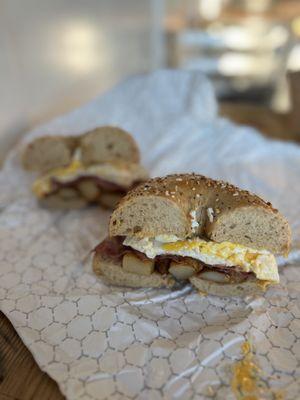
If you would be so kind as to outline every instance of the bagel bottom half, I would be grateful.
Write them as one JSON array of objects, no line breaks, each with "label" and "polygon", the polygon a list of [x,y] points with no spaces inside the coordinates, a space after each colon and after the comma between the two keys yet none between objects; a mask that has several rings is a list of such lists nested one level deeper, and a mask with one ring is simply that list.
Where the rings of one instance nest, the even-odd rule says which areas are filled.
[{"label": "bagel bottom half", "polygon": [[175,280],[169,275],[162,275],[158,273],[154,272],[148,276],[144,275],[140,275],[128,272],[123,270],[121,263],[116,263],[110,260],[105,259],[101,256],[95,252],[93,260],[93,269],[96,275],[98,275],[107,283],[119,286],[123,286],[139,288],[143,287],[146,288],[163,288],[165,287],[170,288],[175,286]]},{"label": "bagel bottom half", "polygon": [[193,286],[201,292],[206,294],[215,295],[221,297],[241,297],[249,295],[259,295],[263,294],[268,286],[268,283],[265,281],[261,281],[261,283],[254,277],[248,278],[246,281],[238,283],[230,283],[226,284],[222,283],[218,283],[207,280],[202,279],[198,276],[194,276],[189,279]]},{"label": "bagel bottom half", "polygon": [[53,209],[66,209],[64,210],[73,209],[79,209],[84,207],[88,204],[87,200],[86,200],[79,196],[78,197],[66,198],[65,199],[61,197],[57,194],[53,194],[40,199],[39,200],[39,204],[43,207]]}]

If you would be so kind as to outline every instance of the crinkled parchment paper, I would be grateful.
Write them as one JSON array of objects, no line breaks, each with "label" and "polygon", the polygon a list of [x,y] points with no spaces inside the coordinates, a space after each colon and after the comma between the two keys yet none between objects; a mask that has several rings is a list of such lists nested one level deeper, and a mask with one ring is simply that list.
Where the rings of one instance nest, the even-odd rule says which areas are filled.
[{"label": "crinkled parchment paper", "polygon": [[152,176],[181,171],[192,171],[227,180],[258,193],[275,204],[289,219],[293,232],[293,249],[288,260],[280,259],[281,287],[270,290],[264,298],[242,300],[200,296],[189,286],[179,290],[133,290],[106,286],[92,274],[90,251],[106,234],[108,213],[96,208],[68,212],[50,211],[38,207],[29,189],[32,178],[21,170],[16,149],[10,154],[0,175],[0,261],[0,305],[41,368],[57,381],[61,390],[68,399],[202,399],[207,398],[234,399],[230,385],[232,365],[241,358],[241,345],[246,338],[251,341],[267,387],[282,390],[285,399],[299,399],[300,304],[300,146],[267,140],[250,128],[237,126],[217,116],[216,102],[209,82],[198,73],[162,71],[150,75],[134,77],[86,105],[39,128],[27,136],[25,141],[42,134],[78,134],[97,125],[108,124],[120,125],[132,133],[141,147],[144,165],[149,168]]}]

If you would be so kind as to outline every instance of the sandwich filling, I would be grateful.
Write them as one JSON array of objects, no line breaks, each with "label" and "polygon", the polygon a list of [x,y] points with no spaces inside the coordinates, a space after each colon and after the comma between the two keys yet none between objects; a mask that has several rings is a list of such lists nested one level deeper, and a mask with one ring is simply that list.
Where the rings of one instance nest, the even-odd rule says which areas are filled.
[{"label": "sandwich filling", "polygon": [[161,235],[154,238],[118,237],[105,239],[95,250],[102,257],[112,261],[120,263],[125,270],[142,275],[147,275],[154,272],[164,274],[171,273],[176,279],[187,279],[192,276],[222,284],[231,283],[240,283],[250,278],[256,279],[258,284],[279,283],[279,278],[276,260],[273,254],[265,250],[257,250],[241,245],[229,242],[218,243],[202,239],[198,237],[183,240],[171,235]]},{"label": "sandwich filling", "polygon": [[61,189],[70,188],[76,192],[89,200],[97,197],[102,191],[124,194],[130,189],[147,178],[147,172],[138,164],[121,161],[113,161],[100,164],[96,164],[85,166],[80,159],[80,153],[76,152],[72,161],[68,166],[54,169],[50,171],[35,181],[33,185],[33,191],[38,198],[43,198],[53,194],[59,193]]}]

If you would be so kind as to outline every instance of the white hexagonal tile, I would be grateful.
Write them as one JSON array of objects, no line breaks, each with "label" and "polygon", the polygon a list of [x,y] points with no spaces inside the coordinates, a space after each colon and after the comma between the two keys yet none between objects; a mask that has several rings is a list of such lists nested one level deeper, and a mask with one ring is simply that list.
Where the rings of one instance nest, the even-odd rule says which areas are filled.
[{"label": "white hexagonal tile", "polygon": [[300,308],[298,304],[294,302],[290,302],[287,307],[290,312],[292,313],[295,318],[300,318]]},{"label": "white hexagonal tile", "polygon": [[103,304],[110,307],[114,307],[123,303],[124,303],[124,299],[121,292],[115,292],[113,293],[104,295],[103,297],[102,295],[102,300]]},{"label": "white hexagonal tile", "polygon": [[92,317],[93,324],[95,329],[103,332],[107,330],[114,324],[116,320],[116,316],[114,308],[110,308],[102,307],[100,310],[96,311],[94,315]]},{"label": "white hexagonal tile", "polygon": [[41,308],[33,311],[29,313],[28,318],[28,325],[34,329],[39,330],[40,330],[48,326],[53,320],[52,311],[47,308],[43,307]]},{"label": "white hexagonal tile", "polygon": [[114,393],[113,395],[113,399],[116,400],[132,400],[132,396],[131,398],[129,397],[124,395],[124,393],[120,394],[122,393]]},{"label": "white hexagonal tile", "polygon": [[27,344],[30,345],[34,342],[38,341],[40,339],[40,335],[39,332],[31,328],[27,327],[19,327],[18,330],[19,335],[24,338],[25,338]]},{"label": "white hexagonal tile", "polygon": [[255,351],[255,362],[263,373],[264,376],[266,377],[271,376],[275,374],[272,363],[271,363],[267,357],[267,356],[259,354],[256,351],[256,347],[254,347]]},{"label": "white hexagonal tile", "polygon": [[168,339],[162,338],[157,338],[152,343],[150,348],[153,355],[157,357],[168,357],[174,350],[176,346],[175,343]]},{"label": "white hexagonal tile", "polygon": [[289,324],[293,319],[293,315],[284,308],[275,307],[271,307],[268,311],[268,314],[272,322],[275,326],[282,327],[287,327]]},{"label": "white hexagonal tile", "polygon": [[223,355],[222,350],[223,350],[222,346],[219,342],[213,341],[208,341],[204,340],[199,346],[197,350],[197,354],[198,358],[200,364],[204,366],[211,366],[215,365],[222,359]]},{"label": "white hexagonal tile", "polygon": [[193,398],[193,394],[191,390],[190,391],[191,385],[190,380],[186,378],[177,376],[174,378],[169,380],[164,387],[163,392],[166,398],[169,399],[179,399],[186,400],[191,399]]},{"label": "white hexagonal tile", "polygon": [[291,351],[285,349],[279,348],[273,348],[268,352],[268,357],[272,364],[275,369],[279,371],[290,372],[290,373],[294,371],[297,365],[297,360],[295,356],[296,355],[293,355]]},{"label": "white hexagonal tile", "polygon": [[201,341],[203,340],[202,335],[197,331],[193,331],[195,332],[185,332],[180,335],[176,338],[176,345],[179,346],[191,349],[195,349],[199,346],[201,345]]},{"label": "white hexagonal tile", "polygon": [[274,296],[270,296],[268,299],[269,303],[273,306],[280,307],[284,307],[288,305],[289,301],[289,299],[287,295],[286,294],[286,290],[283,288],[278,288],[276,291],[276,295]]},{"label": "white hexagonal tile", "polygon": [[178,299],[176,302],[172,301],[169,301],[165,302],[164,307],[164,312],[168,317],[178,319],[182,316],[182,314],[186,312],[186,307],[183,301],[183,300]]},{"label": "white hexagonal tile", "polygon": [[271,343],[275,346],[286,348],[290,348],[296,339],[294,335],[292,334],[288,328],[276,328],[272,326],[269,330],[268,329],[267,335]]},{"label": "white hexagonal tile", "polygon": [[114,374],[124,369],[125,364],[125,360],[122,352],[115,351],[109,350],[111,351],[108,351],[101,357],[100,362],[100,370],[108,374]]},{"label": "white hexagonal tile", "polygon": [[159,336],[159,332],[156,326],[148,321],[140,319],[134,323],[133,327],[136,338],[144,344],[149,343],[155,338]]},{"label": "white hexagonal tile", "polygon": [[38,364],[42,367],[46,366],[46,365],[52,361],[53,361],[54,354],[53,347],[48,344],[44,342],[39,341],[31,344],[31,349]]},{"label": "white hexagonal tile", "polygon": [[0,298],[1,300],[6,298],[7,296],[7,289],[5,288],[0,288]]},{"label": "white hexagonal tile", "polygon": [[51,282],[55,282],[60,279],[63,275],[63,271],[62,267],[60,267],[53,265],[51,268],[43,270],[43,279]]},{"label": "white hexagonal tile", "polygon": [[128,348],[125,352],[125,356],[128,363],[136,366],[140,366],[140,367],[144,366],[147,361],[149,358],[149,349],[145,346],[141,344],[134,344]]},{"label": "white hexagonal tile", "polygon": [[123,323],[116,323],[108,332],[108,338],[110,346],[115,349],[122,350],[129,346],[130,344],[134,342],[135,338],[134,338],[132,329],[130,326],[122,324]]},{"label": "white hexagonal tile", "polygon": [[6,274],[1,277],[1,285],[7,289],[13,288],[13,287],[17,286],[20,281],[20,277],[17,273],[11,272]]},{"label": "white hexagonal tile", "polygon": [[288,327],[291,332],[299,339],[300,337],[300,321],[299,319],[296,319],[292,320]]},{"label": "white hexagonal tile", "polygon": [[86,392],[94,399],[100,400],[109,398],[114,392],[115,390],[115,384],[112,378],[103,377],[96,380],[87,382],[85,388],[86,386]]},{"label": "white hexagonal tile", "polygon": [[32,288],[27,284],[23,283],[19,283],[18,285],[14,287],[7,290],[7,297],[11,299],[18,299],[25,296],[29,292],[33,292]]},{"label": "white hexagonal tile", "polygon": [[170,359],[171,368],[173,372],[174,373],[178,374],[186,372],[190,368],[192,368],[196,361],[194,353],[191,350],[182,348],[176,350],[171,354]]},{"label": "white hexagonal tile", "polygon": [[223,337],[224,333],[224,328],[222,327],[210,326],[206,326],[201,329],[201,335],[206,339],[220,340]]},{"label": "white hexagonal tile", "polygon": [[54,308],[54,317],[55,321],[60,322],[67,323],[73,319],[77,314],[77,311],[76,304],[70,301],[65,300],[62,304],[60,304]]},{"label": "white hexagonal tile", "polygon": [[13,264],[6,260],[6,261],[1,263],[1,275],[9,273],[14,269]]},{"label": "white hexagonal tile", "polygon": [[124,370],[119,373],[118,374],[116,378],[117,387],[120,392],[131,398],[138,395],[142,389],[144,385],[144,378],[142,373],[140,369],[133,367],[126,367]]},{"label": "white hexagonal tile", "polygon": [[185,299],[185,304],[188,310],[189,311],[196,314],[201,314],[206,311],[209,305],[209,301],[208,298],[204,297],[201,297],[197,295],[193,296],[189,296],[189,298],[187,299]]},{"label": "white hexagonal tile", "polygon": [[168,318],[164,320],[158,321],[158,326],[160,330],[160,335],[167,338],[171,339],[175,339],[177,336],[181,334],[183,330],[178,320],[176,320]]},{"label": "white hexagonal tile", "polygon": [[214,307],[210,305],[202,314],[205,319],[207,325],[216,326],[221,326],[223,327],[227,322],[229,318],[224,312],[218,308]]},{"label": "white hexagonal tile", "polygon": [[15,304],[16,304],[15,300],[9,299],[4,299],[2,302],[2,307],[6,310],[11,310],[15,309]]},{"label": "white hexagonal tile", "polygon": [[251,328],[249,332],[249,337],[252,342],[255,349],[255,352],[259,354],[265,355],[268,353],[272,346],[266,335],[260,331],[261,330],[255,328]]},{"label": "white hexagonal tile", "polygon": [[42,280],[35,283],[32,283],[30,284],[31,290],[34,294],[39,295],[48,295],[51,290],[52,290],[52,286],[51,282],[44,280]]},{"label": "white hexagonal tile", "polygon": [[74,359],[78,359],[81,355],[82,354],[81,345],[79,341],[75,339],[71,338],[67,338],[61,342],[59,348],[60,349],[56,351],[59,353],[61,351],[65,353],[61,355],[63,360],[67,356],[67,360]]},{"label": "white hexagonal tile", "polygon": [[21,298],[16,302],[16,308],[19,310],[27,313],[37,308],[38,303],[38,299],[33,295],[28,295],[28,296]]},{"label": "white hexagonal tile", "polygon": [[151,389],[145,388],[140,394],[138,398],[140,400],[160,400],[164,399],[164,396],[161,394],[159,390],[156,390],[152,388]]},{"label": "white hexagonal tile", "polygon": [[68,323],[67,331],[70,337],[72,337],[78,339],[82,339],[92,330],[91,321],[89,317],[78,316]]},{"label": "white hexagonal tile", "polygon": [[296,358],[300,359],[300,341],[299,340],[295,342],[297,343],[294,343],[291,350],[292,352],[296,357]]},{"label": "white hexagonal tile", "polygon": [[183,329],[188,332],[197,330],[198,331],[202,330],[202,328],[205,324],[204,321],[201,316],[190,313],[186,313],[180,318],[180,322]]},{"label": "white hexagonal tile", "polygon": [[98,357],[106,350],[107,346],[107,339],[105,333],[99,332],[91,332],[83,341],[82,343],[82,347],[85,354],[90,357]]},{"label": "white hexagonal tile", "polygon": [[208,368],[199,368],[197,372],[193,374],[192,378],[191,379],[191,383],[193,387],[196,392],[202,395],[205,393],[206,395],[210,393],[211,392],[215,392],[216,388],[220,385],[220,380],[216,373],[214,369]]},{"label": "white hexagonal tile", "polygon": [[17,310],[15,310],[10,312],[10,318],[14,326],[17,327],[25,326],[27,323],[27,316],[26,314],[21,312]]},{"label": "white hexagonal tile", "polygon": [[58,293],[63,293],[68,285],[69,281],[69,277],[67,276],[61,276],[57,281],[53,282],[53,291],[57,292]]},{"label": "white hexagonal tile", "polygon": [[53,323],[41,331],[41,335],[42,339],[47,342],[53,344],[59,344],[66,336],[66,328],[65,326],[55,322],[53,322]]},{"label": "white hexagonal tile", "polygon": [[61,296],[47,295],[45,296],[40,297],[40,303],[42,306],[46,306],[54,309],[56,307],[61,303],[62,299],[62,297]]},{"label": "white hexagonal tile", "polygon": [[148,387],[152,388],[156,388],[158,389],[162,387],[168,380],[171,374],[171,373],[167,360],[163,359],[152,359],[149,363],[148,374],[146,377],[146,383]]},{"label": "white hexagonal tile", "polygon": [[265,310],[259,313],[253,313],[250,320],[252,325],[256,328],[257,328],[263,332],[267,332],[267,331],[270,327],[272,325],[272,321],[269,316],[265,313]]},{"label": "white hexagonal tile", "polygon": [[126,308],[124,307],[119,307],[117,310],[117,312],[118,320],[127,324],[132,324],[140,319],[140,311],[132,308],[131,306],[130,306]]},{"label": "white hexagonal tile", "polygon": [[[32,258],[32,262],[35,267],[42,269],[47,269],[51,267],[53,263],[53,257],[51,254],[44,252],[40,252]],[[36,268],[35,269],[36,271]]]},{"label": "white hexagonal tile", "polygon": [[77,255],[69,251],[61,251],[55,255],[55,264],[61,266],[66,266],[71,264],[77,261],[76,256]]},{"label": "white hexagonal tile", "polygon": [[226,332],[221,340],[221,343],[222,349],[226,356],[230,357],[234,356],[238,356],[240,353],[240,349],[242,344],[245,340],[243,336],[230,332]]},{"label": "white hexagonal tile", "polygon": [[81,297],[78,302],[78,312],[84,315],[90,315],[96,311],[98,310],[101,305],[101,301],[99,296],[97,295],[86,295],[82,297]]},{"label": "white hexagonal tile", "polygon": [[47,371],[52,378],[60,382],[66,380],[68,377],[68,370],[67,365],[64,364],[60,362],[53,362],[47,367]]},{"label": "white hexagonal tile", "polygon": [[76,361],[70,365],[70,375],[76,378],[92,380],[94,379],[93,375],[100,372],[97,360],[95,360],[85,356],[81,356],[79,360]]},{"label": "white hexagonal tile", "polygon": [[164,311],[161,305],[159,304],[145,304],[139,311],[144,319],[149,319],[155,321],[165,316]]}]

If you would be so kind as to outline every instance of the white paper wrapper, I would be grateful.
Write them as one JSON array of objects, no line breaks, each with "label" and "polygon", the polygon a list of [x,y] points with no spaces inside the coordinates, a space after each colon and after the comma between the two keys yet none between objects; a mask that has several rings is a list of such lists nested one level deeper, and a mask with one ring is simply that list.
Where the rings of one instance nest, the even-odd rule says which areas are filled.
[{"label": "white paper wrapper", "polygon": [[141,148],[144,165],[149,168],[152,176],[181,171],[192,171],[227,180],[253,191],[273,202],[290,221],[293,232],[293,249],[288,260],[281,259],[281,286],[268,292],[264,298],[242,300],[200,296],[189,286],[179,290],[132,290],[106,286],[92,274],[90,251],[106,234],[109,213],[96,208],[68,212],[50,211],[39,208],[29,189],[33,178],[21,170],[16,150],[11,153],[0,175],[0,261],[0,308],[8,317],[42,369],[58,382],[61,390],[68,399],[203,399],[207,398],[234,399],[230,385],[231,367],[241,356],[240,346],[245,339],[251,339],[266,387],[283,390],[285,399],[296,399],[300,389],[300,372],[299,367],[300,345],[300,146],[267,140],[250,128],[236,126],[217,117],[216,101],[209,82],[196,73],[161,71],[154,74],[132,78],[91,103],[36,130],[28,135],[25,141],[42,134],[78,134],[97,125],[108,124],[119,125],[133,133]]}]

